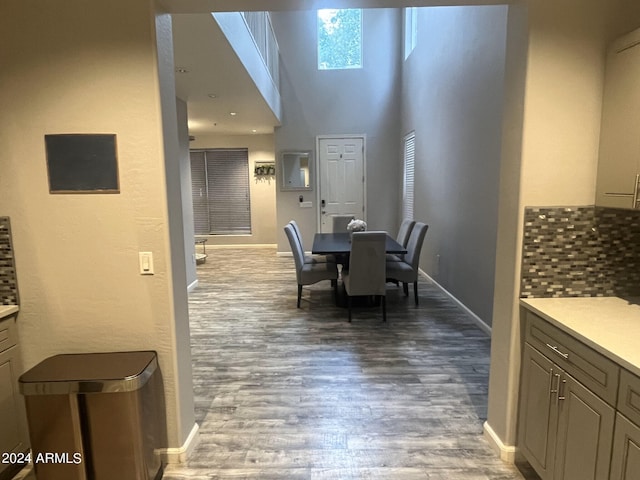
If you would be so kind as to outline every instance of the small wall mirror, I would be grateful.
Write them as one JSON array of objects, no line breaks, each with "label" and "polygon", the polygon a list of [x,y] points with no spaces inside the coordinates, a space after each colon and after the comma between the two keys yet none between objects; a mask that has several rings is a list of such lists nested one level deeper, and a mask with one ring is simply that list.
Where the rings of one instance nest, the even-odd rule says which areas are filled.
[{"label": "small wall mirror", "polygon": [[280,160],[280,170],[281,190],[312,190],[312,155],[311,151],[286,151],[281,153]]}]

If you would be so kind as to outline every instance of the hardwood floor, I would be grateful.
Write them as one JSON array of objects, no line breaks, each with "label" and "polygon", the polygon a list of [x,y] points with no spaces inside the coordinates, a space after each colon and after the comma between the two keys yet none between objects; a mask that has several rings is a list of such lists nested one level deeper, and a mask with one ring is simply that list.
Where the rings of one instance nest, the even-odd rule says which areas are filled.
[{"label": "hardwood floor", "polygon": [[347,309],[336,307],[329,281],[304,288],[301,309],[296,308],[297,287],[292,257],[277,257],[274,249],[209,249],[206,263],[198,267],[199,287],[190,295],[190,308],[196,420],[200,426],[200,444],[186,464],[166,466],[164,480],[258,479],[263,480],[397,479],[402,480],[520,480],[538,477],[528,473],[523,477],[514,466],[503,463],[490,449],[481,432],[486,415],[490,340],[456,305],[426,281],[419,283],[420,305],[415,307],[412,293],[406,298],[401,289],[389,284],[387,299],[387,323],[383,323],[380,308],[354,309],[353,323],[347,323]]},{"label": "hardwood floor", "polygon": [[419,283],[420,307],[415,307],[412,296],[405,297],[401,289],[389,284],[387,299],[388,322],[383,324],[380,308],[355,309],[353,322],[349,325],[345,308],[336,307],[329,281],[304,288],[301,309],[296,308],[296,285],[293,258],[277,257],[274,249],[211,249],[206,263],[198,267],[199,286],[190,296],[190,308],[196,408],[196,419],[200,426],[200,444],[187,464],[167,466],[165,480],[254,479],[422,479],[437,480],[524,479],[516,468],[499,460],[482,437],[482,425],[486,416],[490,340],[454,303],[425,281]]}]

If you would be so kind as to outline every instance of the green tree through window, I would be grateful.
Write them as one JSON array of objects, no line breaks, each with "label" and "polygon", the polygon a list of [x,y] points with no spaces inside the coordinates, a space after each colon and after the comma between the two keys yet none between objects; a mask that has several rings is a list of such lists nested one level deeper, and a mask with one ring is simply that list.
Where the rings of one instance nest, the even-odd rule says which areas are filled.
[{"label": "green tree through window", "polygon": [[322,70],[329,69],[362,68],[362,9],[324,9],[317,12],[318,38],[318,68]]}]

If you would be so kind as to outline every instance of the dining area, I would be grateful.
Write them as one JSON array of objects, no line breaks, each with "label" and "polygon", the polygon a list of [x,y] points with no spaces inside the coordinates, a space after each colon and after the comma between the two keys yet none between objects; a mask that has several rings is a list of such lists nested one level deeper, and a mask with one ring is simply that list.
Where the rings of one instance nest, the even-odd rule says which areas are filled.
[{"label": "dining area", "polygon": [[413,294],[415,305],[419,304],[418,283],[420,254],[429,225],[410,219],[404,219],[395,235],[385,231],[368,230],[365,222],[350,215],[334,215],[332,219],[333,232],[319,232],[314,234],[311,252],[305,252],[302,234],[295,220],[291,220],[284,228],[292,253],[295,265],[297,285],[297,308],[301,308],[303,297],[303,287],[330,281],[336,305],[347,309],[348,322],[352,321],[354,308],[368,310],[375,308],[381,309],[382,321],[387,321],[387,288],[398,289],[401,285],[404,296],[409,297],[409,285],[413,284]]}]

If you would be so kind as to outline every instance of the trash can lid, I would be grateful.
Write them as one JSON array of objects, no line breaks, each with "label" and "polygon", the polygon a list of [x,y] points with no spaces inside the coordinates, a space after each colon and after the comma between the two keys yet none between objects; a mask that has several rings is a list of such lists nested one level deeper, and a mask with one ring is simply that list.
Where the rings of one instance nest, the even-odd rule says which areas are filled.
[{"label": "trash can lid", "polygon": [[140,389],[148,380],[157,368],[157,357],[155,351],[133,351],[126,352],[89,353],[83,354],[62,354],[47,358],[20,376],[19,380],[20,390],[23,395],[40,395],[84,393],[128,392]]}]

